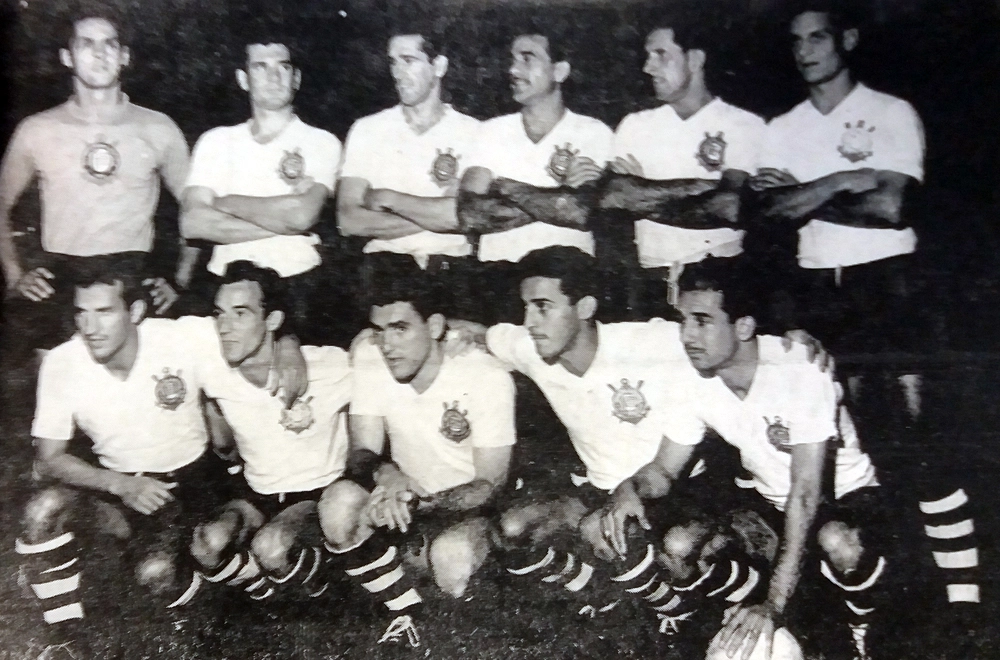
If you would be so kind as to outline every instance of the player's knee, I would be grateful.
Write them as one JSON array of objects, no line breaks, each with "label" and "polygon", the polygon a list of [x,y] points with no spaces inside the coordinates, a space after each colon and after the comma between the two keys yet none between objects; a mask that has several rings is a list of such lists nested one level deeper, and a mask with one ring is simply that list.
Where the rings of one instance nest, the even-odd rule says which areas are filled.
[{"label": "player's knee", "polygon": [[166,551],[158,551],[146,557],[138,563],[135,570],[136,580],[138,584],[155,594],[165,593],[172,588],[175,580],[176,567],[174,557]]},{"label": "player's knee", "polygon": [[288,556],[294,541],[294,535],[279,525],[266,525],[258,531],[251,542],[251,550],[266,572],[273,573],[284,573],[288,568]]},{"label": "player's knee", "polygon": [[220,563],[223,554],[232,541],[231,529],[220,521],[213,521],[197,525],[193,535],[190,551],[195,560],[205,568],[214,568]]},{"label": "player's knee", "polygon": [[531,507],[524,507],[507,510],[501,516],[499,526],[502,537],[506,540],[518,540],[524,536],[533,517],[530,511]]},{"label": "player's knee", "polygon": [[843,573],[853,570],[858,566],[863,549],[860,537],[860,531],[840,521],[830,521],[823,525],[817,534],[817,540],[824,553],[833,566],[838,572]]},{"label": "player's knee", "polygon": [[357,542],[358,530],[362,513],[367,505],[369,494],[364,488],[349,480],[340,480],[329,486],[323,493],[318,503],[318,512],[320,524],[324,537],[329,544],[336,548],[350,547]]},{"label": "player's knee", "polygon": [[63,528],[72,498],[67,490],[54,487],[42,490],[32,496],[25,509],[23,524],[25,540],[30,543],[38,543],[52,538],[64,532]]},{"label": "player's knee", "polygon": [[430,547],[429,558],[435,581],[442,591],[456,598],[463,596],[473,575],[485,559],[487,549],[485,540],[467,530],[447,530],[436,538]]},{"label": "player's knee", "polygon": [[660,564],[677,580],[687,579],[693,572],[696,566],[696,561],[705,542],[708,531],[707,526],[699,522],[691,522],[684,525],[675,526],[668,529],[663,538],[661,552],[658,558]]}]

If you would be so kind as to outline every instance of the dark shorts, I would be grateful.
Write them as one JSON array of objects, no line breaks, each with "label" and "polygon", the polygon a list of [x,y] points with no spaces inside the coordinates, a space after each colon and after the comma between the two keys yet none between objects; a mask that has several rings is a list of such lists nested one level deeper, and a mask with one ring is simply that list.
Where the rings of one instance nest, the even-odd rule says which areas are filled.
[{"label": "dark shorts", "polygon": [[234,489],[234,499],[240,499],[248,502],[264,515],[268,521],[285,509],[302,502],[318,502],[326,487],[318,488],[306,491],[270,494],[266,495],[258,493],[251,488],[244,478],[240,477],[238,484]]}]

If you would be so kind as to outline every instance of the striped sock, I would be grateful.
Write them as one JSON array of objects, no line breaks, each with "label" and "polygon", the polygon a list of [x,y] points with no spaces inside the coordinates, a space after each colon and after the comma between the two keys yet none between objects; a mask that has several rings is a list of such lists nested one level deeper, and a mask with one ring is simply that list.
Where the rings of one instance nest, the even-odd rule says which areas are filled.
[{"label": "striped sock", "polygon": [[242,589],[254,600],[263,600],[273,595],[275,591],[274,584],[271,580],[263,571],[254,555],[247,551],[242,551],[231,556],[230,560],[222,562],[218,568],[213,571],[203,575],[203,579],[211,583],[222,583],[234,588]]},{"label": "striped sock", "polygon": [[286,575],[279,577],[271,576],[271,580],[276,588],[286,586],[305,593],[309,597],[318,597],[326,591],[329,585],[325,569],[327,556],[324,549],[317,546],[301,549],[295,564]]},{"label": "striped sock", "polygon": [[50,540],[36,543],[29,543],[21,539],[16,540],[16,551],[22,558],[22,563],[32,590],[41,603],[43,610],[43,617],[54,637],[65,641],[72,637],[73,629],[85,616],[80,597],[81,562],[79,545],[73,533],[68,532]]},{"label": "striped sock", "polygon": [[413,613],[423,601],[413,584],[412,576],[407,575],[402,564],[402,554],[398,546],[392,543],[388,535],[377,532],[354,547],[339,551],[327,544],[326,549],[353,582],[357,583],[380,602],[393,614]]},{"label": "striped sock", "polygon": [[581,594],[594,583],[595,566],[573,553],[550,546],[543,547],[517,548],[505,551],[504,565],[509,574],[537,580],[543,584],[559,587],[572,594]]},{"label": "striped sock", "polygon": [[928,539],[934,561],[945,576],[946,594],[949,602],[980,603],[978,572],[979,560],[974,521],[970,509],[968,496],[963,489],[958,489],[943,497],[933,499],[922,498],[918,505],[924,521],[924,532]]},{"label": "striped sock", "polygon": [[750,562],[733,558],[720,558],[717,562],[708,567],[706,571],[687,583],[670,585],[662,581],[645,597],[660,620],[660,633],[672,634],[678,632],[680,623],[694,616],[696,612],[707,604],[720,604],[727,608],[744,602],[758,595],[766,586],[759,572]]}]

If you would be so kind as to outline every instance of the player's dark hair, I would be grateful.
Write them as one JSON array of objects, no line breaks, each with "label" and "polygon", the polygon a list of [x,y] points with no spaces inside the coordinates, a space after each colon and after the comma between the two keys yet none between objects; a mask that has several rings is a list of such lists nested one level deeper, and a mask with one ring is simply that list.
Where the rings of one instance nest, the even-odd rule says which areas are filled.
[{"label": "player's dark hair", "polygon": [[130,36],[127,32],[129,27],[124,14],[114,3],[97,0],[79,0],[68,7],[67,16],[64,28],[65,32],[62,42],[68,46],[72,44],[75,34],[76,25],[83,20],[92,19],[101,19],[106,21],[114,27],[117,33],[119,42],[122,46],[127,46],[130,41]]},{"label": "player's dark hair", "polygon": [[291,63],[295,68],[299,68],[302,57],[294,29],[283,22],[260,19],[247,21],[241,28],[233,34],[233,52],[237,59],[237,68],[245,70],[248,60],[248,48],[253,45],[262,45],[277,44],[285,46],[288,50]]},{"label": "player's dark hair", "polygon": [[850,29],[856,29],[861,27],[861,16],[859,10],[846,0],[793,0],[787,11],[786,24],[790,24],[792,20],[804,13],[810,12],[821,13],[827,16],[829,26],[838,46],[842,46],[844,32]]},{"label": "player's dark hair", "polygon": [[728,314],[730,321],[734,322],[740,317],[750,317],[759,318],[756,308],[754,285],[756,277],[748,262],[742,257],[723,258],[709,257],[698,263],[685,265],[678,283],[678,288],[681,294],[693,291],[712,291],[721,293],[723,297],[721,307]]},{"label": "player's dark hair", "polygon": [[541,277],[559,280],[562,293],[574,304],[587,295],[597,297],[597,284],[594,275],[596,260],[578,248],[563,246],[551,246],[529,252],[518,264],[519,282],[531,277]]},{"label": "player's dark hair", "polygon": [[646,36],[657,30],[668,29],[673,32],[673,41],[685,52],[697,49],[709,55],[720,38],[719,30],[714,27],[708,17],[701,15],[705,12],[683,11],[679,9],[693,10],[693,7],[685,6],[666,11],[661,11],[649,19],[649,28],[646,32]]},{"label": "player's dark hair", "polygon": [[398,302],[409,303],[424,320],[436,313],[443,313],[439,298],[429,276],[421,269],[410,255],[390,253],[375,253],[369,255],[370,273],[370,283],[366,292],[366,301],[369,308],[387,306]]},{"label": "player's dark hair", "polygon": [[529,18],[514,26],[510,35],[510,43],[522,36],[539,36],[544,38],[546,42],[546,50],[552,62],[556,63],[564,61],[569,62],[572,54],[567,33],[571,26],[560,20],[549,18],[545,20]]},{"label": "player's dark hair", "polygon": [[218,284],[217,291],[223,286],[239,282],[256,282],[262,291],[261,302],[265,317],[273,311],[281,311],[288,317],[289,306],[287,300],[286,284],[274,269],[262,267],[247,260],[238,260],[228,264],[225,272]]},{"label": "player's dark hair", "polygon": [[445,29],[445,21],[443,17],[429,14],[432,10],[422,7],[419,3],[415,3],[413,9],[407,12],[405,16],[398,16],[392,21],[389,31],[390,38],[398,36],[416,35],[421,37],[420,47],[430,62],[439,55],[446,55],[447,36]]},{"label": "player's dark hair", "polygon": [[127,309],[136,301],[146,299],[146,293],[141,284],[143,277],[129,262],[124,262],[116,255],[99,255],[88,259],[73,273],[72,282],[74,288],[88,288],[97,284],[102,284],[112,286],[120,285],[122,297]]}]

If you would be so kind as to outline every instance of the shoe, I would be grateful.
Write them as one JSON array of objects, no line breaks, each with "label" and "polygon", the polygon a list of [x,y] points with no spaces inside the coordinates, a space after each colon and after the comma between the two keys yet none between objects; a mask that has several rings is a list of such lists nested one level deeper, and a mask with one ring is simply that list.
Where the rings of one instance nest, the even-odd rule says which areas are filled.
[{"label": "shoe", "polygon": [[418,631],[410,615],[400,615],[391,622],[382,636],[377,642],[381,644],[387,641],[398,642],[405,639],[411,647],[417,648],[420,644],[420,640]]},{"label": "shoe", "polygon": [[680,632],[680,624],[694,616],[695,611],[691,610],[674,616],[658,613],[657,617],[659,621],[659,630],[660,634],[673,635]]},{"label": "shoe", "polygon": [[854,650],[853,660],[871,660],[871,656],[867,653],[866,642],[866,638],[869,626],[866,622],[861,624],[849,624]]},{"label": "shoe", "polygon": [[74,642],[69,641],[59,644],[49,644],[39,655],[37,660],[83,660],[84,657],[81,651],[75,647]]}]

